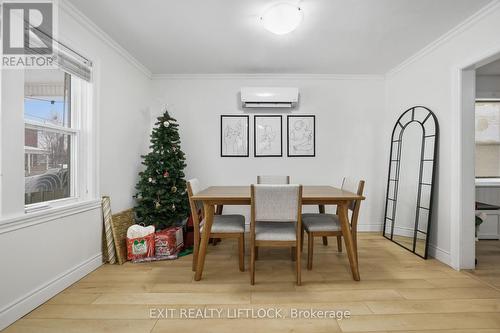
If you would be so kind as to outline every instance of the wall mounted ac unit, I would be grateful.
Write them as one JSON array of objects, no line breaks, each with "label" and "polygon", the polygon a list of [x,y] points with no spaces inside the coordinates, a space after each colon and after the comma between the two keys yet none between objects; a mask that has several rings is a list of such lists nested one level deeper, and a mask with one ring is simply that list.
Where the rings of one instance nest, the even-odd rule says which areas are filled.
[{"label": "wall mounted ac unit", "polygon": [[298,102],[298,97],[299,95],[298,88],[290,87],[241,87],[241,100],[243,108],[292,108],[296,106]]}]

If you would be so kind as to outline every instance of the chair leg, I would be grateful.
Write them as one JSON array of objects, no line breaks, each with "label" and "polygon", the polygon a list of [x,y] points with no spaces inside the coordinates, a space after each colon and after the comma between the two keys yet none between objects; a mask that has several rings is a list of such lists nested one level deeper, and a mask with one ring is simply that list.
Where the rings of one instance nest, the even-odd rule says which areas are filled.
[{"label": "chair leg", "polygon": [[297,273],[296,280],[297,278],[296,283],[299,287],[301,284],[301,253],[297,247],[295,252],[296,256],[296,275]]},{"label": "chair leg", "polygon": [[295,261],[296,257],[296,247],[291,247],[291,260],[294,261]]},{"label": "chair leg", "polygon": [[337,240],[338,252],[341,253],[342,251],[342,236],[340,235],[337,236]]},{"label": "chair leg", "polygon": [[301,254],[303,251],[304,235],[305,232],[303,227],[301,230],[300,239],[301,239],[300,250]]},{"label": "chair leg", "polygon": [[195,237],[194,241],[193,250],[192,267],[192,271],[196,271],[196,269],[198,258],[199,246],[200,240]]},{"label": "chair leg", "polygon": [[238,239],[239,255],[239,268],[241,272],[243,272],[245,268],[244,267],[244,254],[245,250],[244,233],[242,233]]},{"label": "chair leg", "polygon": [[357,239],[357,231],[355,230],[353,230],[352,235],[353,240],[353,244],[355,251],[356,258],[358,258],[358,254]]},{"label": "chair leg", "polygon": [[312,270],[313,253],[314,237],[312,233],[310,231],[308,234],[308,255],[307,268],[308,270]]},{"label": "chair leg", "polygon": [[328,238],[325,236],[322,237],[323,245],[326,246],[328,245]]},{"label": "chair leg", "polygon": [[253,246],[251,246],[250,252],[251,250],[250,267],[250,281],[251,285],[254,285],[255,283],[255,262],[257,250],[257,247]]}]

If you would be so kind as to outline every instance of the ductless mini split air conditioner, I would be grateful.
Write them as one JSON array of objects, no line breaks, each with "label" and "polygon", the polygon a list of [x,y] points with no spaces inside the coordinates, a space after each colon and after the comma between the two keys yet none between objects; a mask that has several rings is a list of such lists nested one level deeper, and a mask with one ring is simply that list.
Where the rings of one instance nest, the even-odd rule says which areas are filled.
[{"label": "ductless mini split air conditioner", "polygon": [[298,97],[299,95],[298,88],[290,87],[241,87],[241,100],[243,108],[292,108],[296,106],[298,102]]}]

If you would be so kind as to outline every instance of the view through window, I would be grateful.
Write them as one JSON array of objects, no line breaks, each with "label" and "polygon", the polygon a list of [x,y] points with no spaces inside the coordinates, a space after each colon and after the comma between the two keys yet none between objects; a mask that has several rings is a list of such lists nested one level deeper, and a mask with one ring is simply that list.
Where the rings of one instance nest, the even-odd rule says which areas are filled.
[{"label": "view through window", "polygon": [[72,127],[71,98],[71,76],[60,70],[26,70],[25,75],[24,114],[25,124],[25,143],[24,147],[25,161],[25,205],[71,197],[71,185],[72,141],[76,138],[76,133]]}]

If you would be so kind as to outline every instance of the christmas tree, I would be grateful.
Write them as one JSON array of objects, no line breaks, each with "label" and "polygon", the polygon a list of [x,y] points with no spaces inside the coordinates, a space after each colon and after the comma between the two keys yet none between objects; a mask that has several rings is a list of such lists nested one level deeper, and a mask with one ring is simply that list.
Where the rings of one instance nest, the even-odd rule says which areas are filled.
[{"label": "christmas tree", "polygon": [[139,173],[140,179],[136,186],[137,192],[135,196],[137,203],[135,210],[138,222],[147,225],[154,225],[158,230],[179,224],[188,214],[188,202],[184,170],[186,166],[184,153],[180,150],[180,140],[176,120],[168,115],[167,110],[162,116],[158,117],[151,135],[150,152],[142,157],[145,170]]}]

